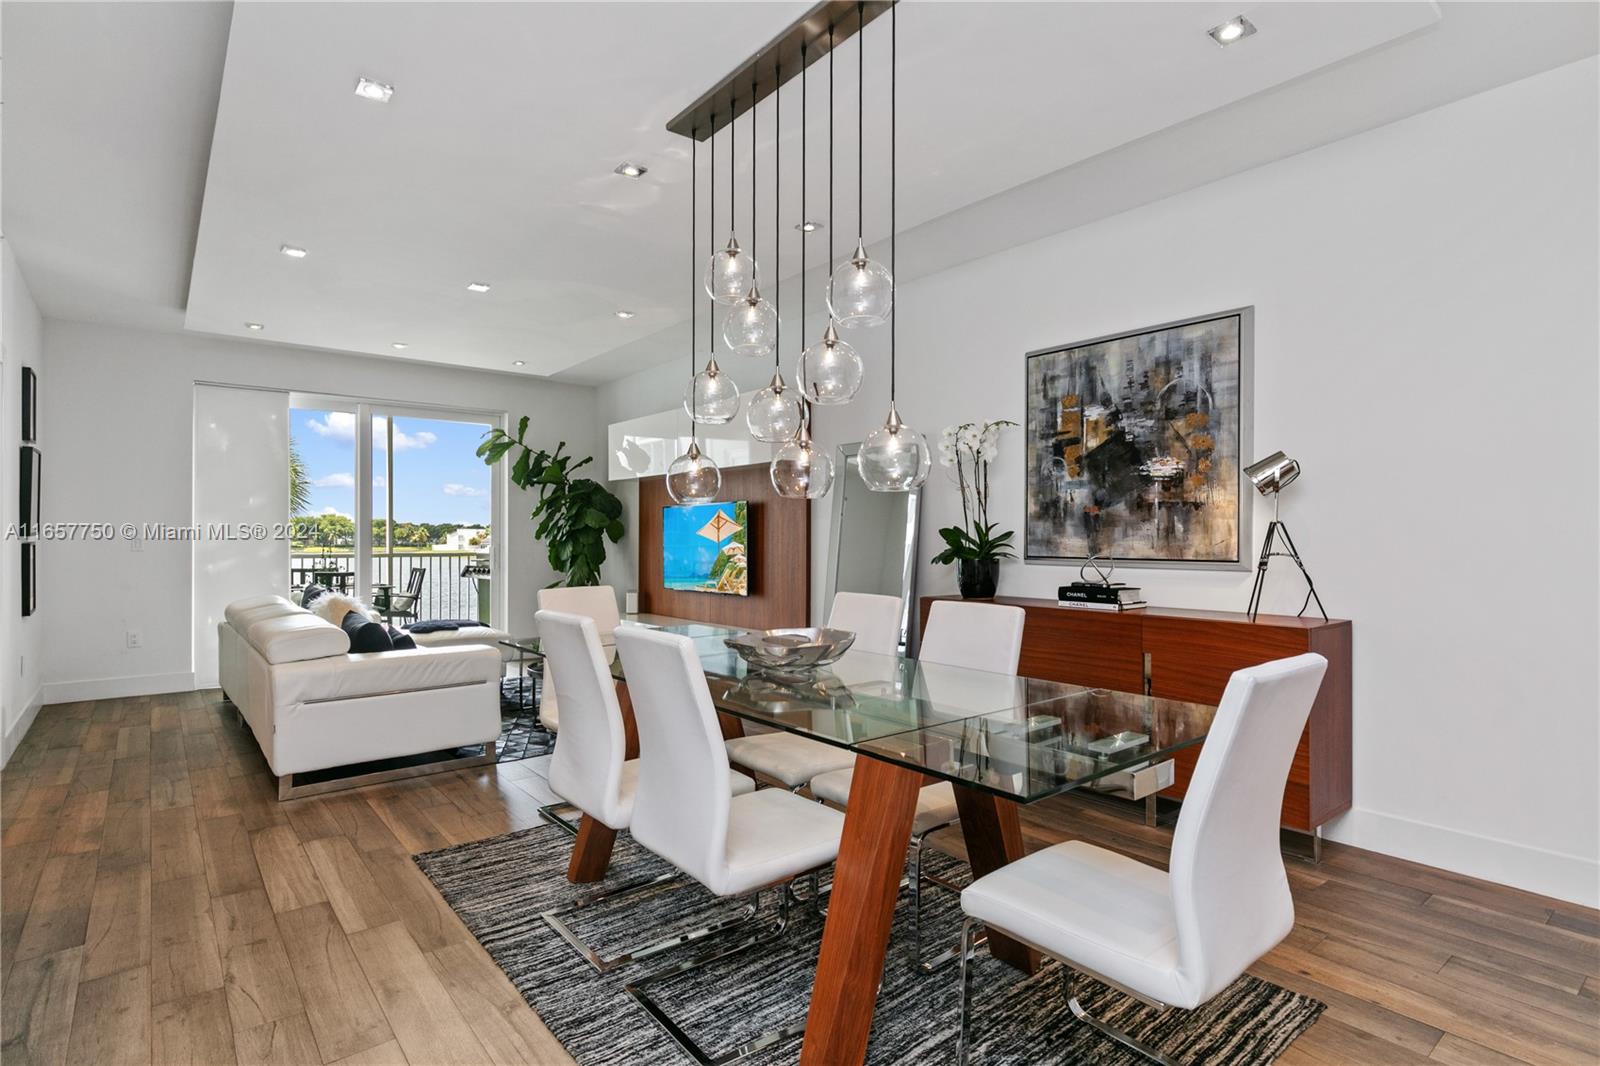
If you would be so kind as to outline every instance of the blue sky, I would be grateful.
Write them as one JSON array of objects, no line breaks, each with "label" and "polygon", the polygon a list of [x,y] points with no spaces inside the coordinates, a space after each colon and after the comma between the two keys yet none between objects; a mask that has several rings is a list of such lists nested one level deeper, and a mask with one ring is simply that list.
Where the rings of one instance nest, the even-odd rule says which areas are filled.
[{"label": "blue sky", "polygon": [[[490,518],[490,470],[474,454],[487,426],[431,419],[401,418],[395,419],[395,519],[400,522],[456,523],[487,526]],[[312,480],[310,513],[336,512],[352,516],[355,506],[355,415],[293,408],[290,413],[291,434]],[[374,515],[382,516],[385,430],[383,419],[374,418]]]}]

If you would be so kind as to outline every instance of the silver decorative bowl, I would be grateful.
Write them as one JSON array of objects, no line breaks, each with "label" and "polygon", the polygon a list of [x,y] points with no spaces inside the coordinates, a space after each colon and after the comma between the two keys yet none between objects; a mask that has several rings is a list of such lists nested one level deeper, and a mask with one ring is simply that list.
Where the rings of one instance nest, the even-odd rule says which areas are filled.
[{"label": "silver decorative bowl", "polygon": [[848,631],[823,627],[813,627],[746,632],[725,639],[725,644],[732,649],[754,669],[792,671],[826,666],[840,659],[853,643],[856,635]]}]

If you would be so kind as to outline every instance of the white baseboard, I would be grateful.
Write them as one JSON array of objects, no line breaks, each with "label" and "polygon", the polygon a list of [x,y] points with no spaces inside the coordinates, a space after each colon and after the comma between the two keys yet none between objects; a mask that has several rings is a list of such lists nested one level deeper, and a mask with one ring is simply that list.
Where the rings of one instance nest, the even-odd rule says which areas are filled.
[{"label": "white baseboard", "polygon": [[1562,853],[1365,809],[1354,809],[1330,824],[1325,833],[1327,839],[1590,907],[1600,907],[1600,862],[1581,856]]},{"label": "white baseboard", "polygon": [[43,688],[35,691],[27,704],[23,713],[13,727],[0,738],[0,768],[8,763],[23,738],[35,720],[43,703]]},{"label": "white baseboard", "polygon": [[43,686],[43,703],[57,703],[104,699],[195,690],[195,676],[193,672],[174,673],[91,679],[50,683]]}]

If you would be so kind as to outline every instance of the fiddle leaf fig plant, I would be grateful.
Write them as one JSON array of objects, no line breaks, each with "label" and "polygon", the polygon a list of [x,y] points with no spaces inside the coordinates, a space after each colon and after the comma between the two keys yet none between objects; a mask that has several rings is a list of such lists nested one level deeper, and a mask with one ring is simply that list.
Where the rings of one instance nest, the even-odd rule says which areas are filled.
[{"label": "fiddle leaf fig plant", "polygon": [[547,559],[569,586],[590,586],[600,584],[600,569],[606,558],[606,540],[617,544],[624,535],[622,502],[600,483],[588,478],[575,478],[570,475],[593,461],[593,456],[580,459],[565,453],[566,445],[562,440],[553,453],[524,443],[530,417],[520,418],[515,437],[496,427],[489,430],[475,453],[490,467],[520,448],[510,468],[510,480],[520,488],[537,490],[538,500],[529,516],[539,523],[534,536],[547,544]]}]

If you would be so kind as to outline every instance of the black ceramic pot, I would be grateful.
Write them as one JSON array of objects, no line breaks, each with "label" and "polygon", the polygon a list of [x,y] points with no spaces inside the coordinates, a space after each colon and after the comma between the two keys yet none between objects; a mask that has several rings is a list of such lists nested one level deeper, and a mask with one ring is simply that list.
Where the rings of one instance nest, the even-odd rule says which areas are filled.
[{"label": "black ceramic pot", "polygon": [[999,565],[999,559],[969,560],[957,560],[958,587],[961,597],[968,599],[981,599],[992,598],[996,591]]}]

